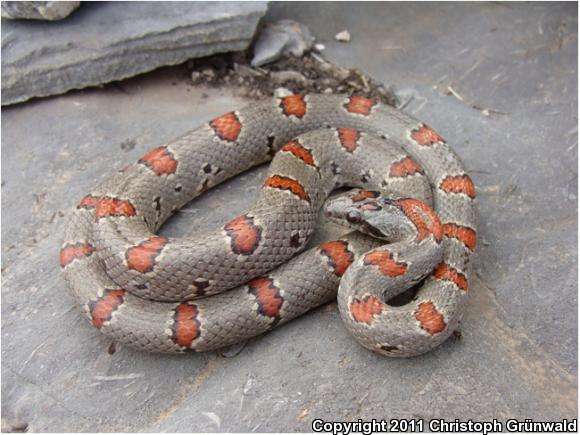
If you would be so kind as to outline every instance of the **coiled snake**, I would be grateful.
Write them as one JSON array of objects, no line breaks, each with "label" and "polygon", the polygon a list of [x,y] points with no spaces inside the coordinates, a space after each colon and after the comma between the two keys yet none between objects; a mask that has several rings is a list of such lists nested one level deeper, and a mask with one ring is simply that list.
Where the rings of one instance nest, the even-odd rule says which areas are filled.
[{"label": "coiled snake", "polygon": [[[468,293],[469,261],[476,244],[474,199],[476,190],[458,157],[439,134],[407,114],[364,97],[332,95],[295,95],[268,101],[222,115],[179,138],[144,155],[141,159],[104,180],[67,215],[60,261],[66,281],[93,325],[116,341],[141,350],[163,352],[203,351],[223,347],[262,333],[338,296],[339,310],[346,327],[363,346],[387,356],[410,356],[423,353],[442,343],[458,326]],[[274,157],[254,208],[210,233],[175,240],[154,234],[172,213],[210,187]],[[319,211],[332,190],[345,185],[360,188],[337,197],[327,205],[326,214],[376,238],[356,233],[302,252],[314,230]],[[389,298],[422,281],[414,299],[401,307],[387,304]]]}]

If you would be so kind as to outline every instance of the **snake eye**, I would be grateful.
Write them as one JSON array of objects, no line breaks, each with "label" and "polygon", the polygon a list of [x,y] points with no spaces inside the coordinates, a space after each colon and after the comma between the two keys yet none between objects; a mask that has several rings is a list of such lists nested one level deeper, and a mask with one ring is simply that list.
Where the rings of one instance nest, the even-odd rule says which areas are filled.
[{"label": "snake eye", "polygon": [[358,211],[354,210],[350,210],[346,215],[346,219],[349,223],[353,224],[357,224],[361,222],[362,218],[361,214]]}]

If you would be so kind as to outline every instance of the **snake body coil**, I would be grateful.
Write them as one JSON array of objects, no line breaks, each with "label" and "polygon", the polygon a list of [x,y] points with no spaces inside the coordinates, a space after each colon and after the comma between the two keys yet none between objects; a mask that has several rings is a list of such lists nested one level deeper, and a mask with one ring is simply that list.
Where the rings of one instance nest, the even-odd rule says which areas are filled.
[{"label": "snake body coil", "polygon": [[[459,323],[468,293],[469,260],[476,246],[474,186],[456,154],[436,131],[400,111],[358,96],[296,95],[272,100],[220,116],[171,142],[146,154],[137,162],[108,177],[68,214],[60,260],[66,281],[93,325],[116,341],[146,351],[168,352],[201,351],[219,348],[258,335],[338,296],[340,313],[349,331],[368,349],[390,356],[410,356],[426,352],[444,341]],[[211,233],[188,238],[171,239],[154,234],[172,213],[210,187],[274,157],[255,207]],[[314,230],[320,208],[332,190],[343,185],[363,188],[345,196],[350,211],[345,218],[359,230],[394,243],[386,244],[357,234],[324,243],[301,254]],[[395,307],[385,301],[424,278],[415,298],[406,305]]]}]

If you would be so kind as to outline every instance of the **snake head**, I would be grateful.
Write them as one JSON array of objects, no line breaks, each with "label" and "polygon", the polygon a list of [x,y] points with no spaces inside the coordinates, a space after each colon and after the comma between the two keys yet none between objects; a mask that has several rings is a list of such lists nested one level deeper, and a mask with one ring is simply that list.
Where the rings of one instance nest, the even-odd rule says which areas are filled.
[{"label": "snake head", "polygon": [[344,224],[348,226],[358,226],[369,219],[382,210],[382,206],[379,202],[380,192],[360,189],[355,189],[338,195],[328,200],[325,205],[325,213],[328,218],[337,223]]},{"label": "snake head", "polygon": [[399,240],[410,233],[406,230],[407,220],[402,214],[400,209],[393,204],[387,199],[383,199],[380,192],[376,191],[358,189],[354,189],[345,193],[336,196],[326,202],[325,207],[325,215],[332,221],[343,226],[360,231],[376,238],[392,241]]}]

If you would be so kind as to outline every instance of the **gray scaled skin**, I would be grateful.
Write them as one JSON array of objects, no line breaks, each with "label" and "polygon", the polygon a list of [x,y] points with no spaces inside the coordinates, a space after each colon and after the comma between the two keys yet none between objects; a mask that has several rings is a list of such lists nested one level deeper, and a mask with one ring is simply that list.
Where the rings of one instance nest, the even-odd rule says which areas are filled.
[{"label": "gray scaled skin", "polygon": [[[470,262],[475,246],[475,189],[458,156],[437,132],[407,114],[364,97],[335,95],[297,95],[276,98],[222,115],[157,148],[100,183],[67,214],[60,264],[70,289],[92,324],[116,341],[141,350],[159,352],[204,351],[223,347],[266,332],[335,297],[340,282],[338,298],[341,315],[350,332],[368,349],[390,356],[413,356],[437,347],[457,328],[467,299]],[[157,236],[156,231],[175,211],[211,187],[274,157],[256,203],[250,210],[211,232],[177,239]],[[354,227],[392,243],[376,248],[386,241],[358,235],[327,242],[303,252],[316,226],[318,212],[335,187],[360,187],[360,206],[376,202],[387,215],[379,219],[370,215]],[[425,277],[411,303],[396,308],[386,303],[391,295]]]}]

